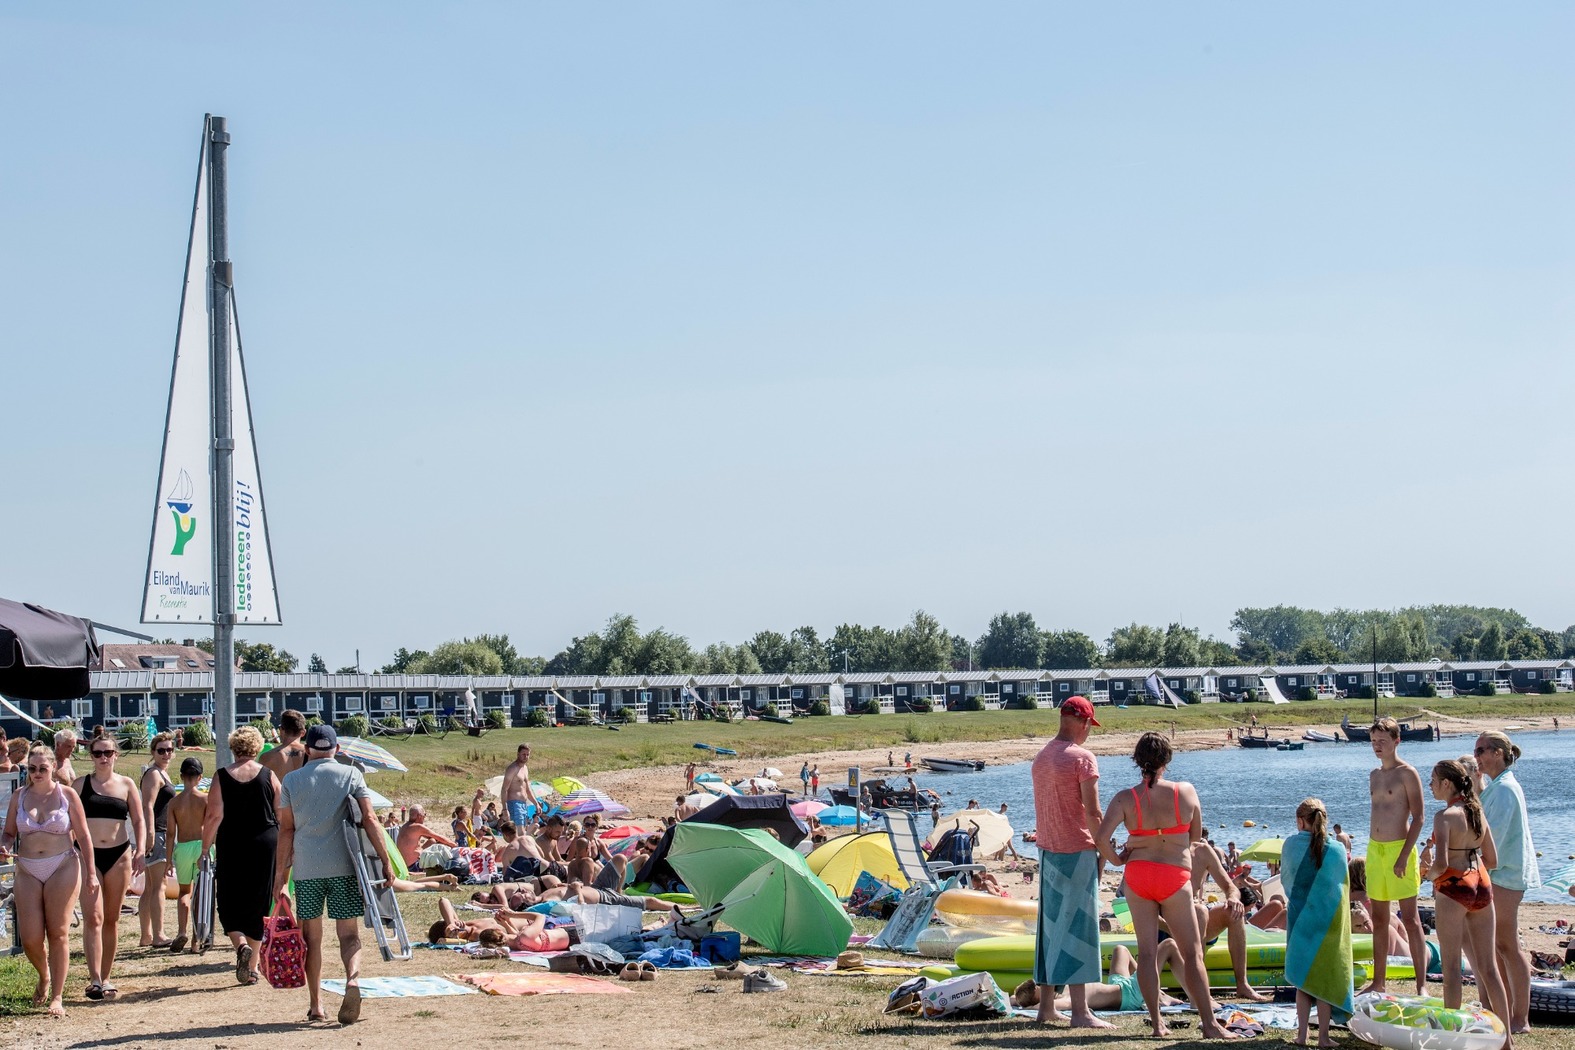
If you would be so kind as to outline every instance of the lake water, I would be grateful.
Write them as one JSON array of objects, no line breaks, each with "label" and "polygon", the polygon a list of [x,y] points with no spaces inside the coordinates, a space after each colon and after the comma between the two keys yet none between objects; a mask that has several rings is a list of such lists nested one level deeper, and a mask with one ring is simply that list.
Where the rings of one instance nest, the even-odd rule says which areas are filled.
[{"label": "lake water", "polygon": [[[1305,797],[1321,797],[1335,821],[1353,836],[1358,853],[1365,851],[1369,811],[1368,774],[1377,764],[1369,744],[1309,742],[1302,752],[1250,750],[1237,747],[1176,753],[1168,777],[1194,783],[1202,802],[1206,827],[1221,846],[1233,840],[1242,850],[1258,839],[1295,833],[1295,809]],[[1575,732],[1511,733],[1524,755],[1513,767],[1527,798],[1533,840],[1540,854],[1539,865],[1544,876],[1567,864],[1575,850],[1575,792],[1570,791],[1570,772],[1575,755]],[[962,807],[972,797],[991,810],[1006,802],[1010,819],[1019,833],[1033,827],[1032,791],[1028,763],[1013,763],[973,773],[915,775],[919,785],[942,794],[944,813]],[[1475,736],[1447,736],[1437,742],[1404,742],[1399,755],[1418,769],[1425,785],[1434,763],[1470,752]],[[1128,756],[1100,756],[1100,795],[1106,805],[1116,792],[1137,782],[1137,769]],[[1528,894],[1527,900],[1571,902],[1567,895],[1541,889]],[[1441,804],[1425,798],[1427,828]],[[1257,827],[1243,827],[1245,820],[1253,820]]]}]

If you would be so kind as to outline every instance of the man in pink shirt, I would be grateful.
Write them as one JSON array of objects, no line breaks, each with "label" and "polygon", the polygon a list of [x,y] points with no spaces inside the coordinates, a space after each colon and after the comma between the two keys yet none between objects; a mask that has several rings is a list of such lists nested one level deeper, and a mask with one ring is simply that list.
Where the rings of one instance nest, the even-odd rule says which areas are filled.
[{"label": "man in pink shirt", "polygon": [[1063,1017],[1054,1006],[1056,986],[1068,986],[1071,1027],[1108,1028],[1114,1026],[1094,1016],[1087,1003],[1087,985],[1102,981],[1098,919],[1099,860],[1093,837],[1103,818],[1097,791],[1098,769],[1094,755],[1083,747],[1093,726],[1098,726],[1092,704],[1082,696],[1072,696],[1061,705],[1059,733],[1034,760],[1031,767],[1037,824],[1036,843],[1040,852],[1039,902],[1034,979],[1039,991],[1038,1022],[1062,1021]]}]

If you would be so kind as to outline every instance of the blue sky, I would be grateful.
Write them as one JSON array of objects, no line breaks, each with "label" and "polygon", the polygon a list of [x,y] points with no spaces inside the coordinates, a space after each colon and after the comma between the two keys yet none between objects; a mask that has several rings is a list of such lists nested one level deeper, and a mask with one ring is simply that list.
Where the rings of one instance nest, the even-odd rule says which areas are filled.
[{"label": "blue sky", "polygon": [[130,626],[138,615],[202,114],[229,117],[233,259],[285,627],[244,632],[337,665],[489,630],[545,656],[618,610],[707,643],[800,624],[901,623],[918,607],[973,637],[1003,608],[1104,638],[1117,623],[1184,621],[1222,637],[1239,605],[1386,607],[1437,601],[1514,606],[1545,627],[1574,623],[1568,539],[1575,268],[1575,10],[1565,5],[1189,5],[279,4],[262,7],[19,3],[0,12],[0,295],[7,344],[0,423],[10,479],[0,520],[0,593]]}]

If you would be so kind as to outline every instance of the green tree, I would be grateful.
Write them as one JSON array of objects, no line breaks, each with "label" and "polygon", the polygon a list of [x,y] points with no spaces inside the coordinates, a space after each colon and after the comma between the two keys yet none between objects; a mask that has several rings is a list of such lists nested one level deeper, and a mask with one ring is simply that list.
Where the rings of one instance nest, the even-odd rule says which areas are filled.
[{"label": "green tree", "polygon": [[1326,638],[1316,637],[1305,639],[1296,649],[1291,658],[1297,664],[1330,664],[1343,661],[1343,656],[1337,646]]},{"label": "green tree", "polygon": [[1044,639],[1030,612],[1007,613],[1003,612],[992,618],[986,631],[978,640],[977,651],[978,665],[983,668],[1003,668],[1022,669],[1039,667],[1043,651]]},{"label": "green tree", "polygon": [[1128,626],[1115,629],[1107,643],[1108,665],[1119,667],[1134,667],[1155,666],[1163,664],[1165,659],[1165,634],[1155,627],[1134,623]]},{"label": "green tree", "polygon": [[310,656],[308,668],[308,673],[327,673],[328,669],[325,661],[320,655],[314,652]]},{"label": "green tree", "polygon": [[392,661],[381,667],[380,674],[401,674],[408,673],[410,668],[430,656],[426,651],[422,650],[411,651],[401,646],[396,652]]},{"label": "green tree", "polygon": [[1481,660],[1502,660],[1507,659],[1507,646],[1504,630],[1498,623],[1494,622],[1485,627],[1477,642],[1476,659]]},{"label": "green tree", "polygon": [[1100,651],[1096,642],[1086,634],[1075,630],[1049,631],[1044,633],[1041,666],[1047,669],[1081,669],[1099,667]]},{"label": "green tree", "polygon": [[895,636],[890,631],[878,626],[868,628],[855,624],[841,624],[824,644],[830,672],[842,672],[845,666],[848,672],[887,670],[893,665],[896,658]]},{"label": "green tree", "polygon": [[1544,659],[1548,655],[1544,641],[1534,629],[1522,629],[1515,632],[1508,640],[1506,646],[1507,658],[1514,660],[1529,660]]},{"label": "green tree", "polygon": [[1199,665],[1206,667],[1224,667],[1238,665],[1242,661],[1230,644],[1211,637],[1201,641],[1199,647]]},{"label": "green tree", "polygon": [[756,633],[747,644],[754,653],[764,673],[786,673],[792,661],[793,655],[789,639],[778,631],[764,630]]},{"label": "green tree", "polygon": [[1575,656],[1575,624],[1567,627],[1561,634],[1561,656],[1566,657]]},{"label": "green tree", "polygon": [[337,669],[334,673],[340,675],[351,675],[360,673],[359,667],[352,665],[346,665]]},{"label": "green tree", "polygon": [[1479,640],[1477,635],[1462,633],[1456,635],[1450,645],[1450,655],[1457,660],[1470,660],[1474,658]]},{"label": "green tree", "polygon": [[953,633],[950,637],[950,665],[952,670],[965,670],[970,668],[972,662],[973,642],[960,633]]},{"label": "green tree", "polygon": [[1162,665],[1168,667],[1192,667],[1198,665],[1200,658],[1200,632],[1195,628],[1188,628],[1178,623],[1172,622],[1166,629],[1163,645]]},{"label": "green tree", "polygon": [[823,673],[829,671],[829,664],[824,646],[818,637],[816,629],[810,626],[802,626],[792,631],[789,640],[790,655],[786,672],[796,674]]},{"label": "green tree", "polygon": [[236,640],[235,645],[236,656],[242,671],[254,672],[293,673],[298,665],[298,660],[286,650],[276,650],[271,643],[249,643],[243,640]]},{"label": "green tree", "polygon": [[702,655],[700,673],[711,674],[749,674],[762,673],[757,657],[746,643],[735,646],[724,643],[715,643],[706,647]]},{"label": "green tree", "polygon": [[1267,648],[1271,662],[1291,653],[1308,637],[1327,637],[1322,612],[1281,605],[1270,608],[1243,608],[1236,611],[1230,625],[1238,634],[1238,649],[1250,642],[1259,643]]},{"label": "green tree", "polygon": [[1377,646],[1377,659],[1386,662],[1401,662],[1427,660],[1431,655],[1431,646],[1426,625],[1422,617],[1413,613],[1395,615],[1380,629]]},{"label": "green tree", "polygon": [[915,611],[909,623],[897,632],[896,642],[897,660],[891,669],[899,671],[938,671],[948,668],[951,650],[950,636],[937,619],[921,609]]},{"label": "green tree", "polygon": [[462,675],[501,675],[503,671],[502,660],[494,649],[477,641],[462,640],[446,642],[436,646],[428,656],[411,667],[408,673],[417,674]]}]

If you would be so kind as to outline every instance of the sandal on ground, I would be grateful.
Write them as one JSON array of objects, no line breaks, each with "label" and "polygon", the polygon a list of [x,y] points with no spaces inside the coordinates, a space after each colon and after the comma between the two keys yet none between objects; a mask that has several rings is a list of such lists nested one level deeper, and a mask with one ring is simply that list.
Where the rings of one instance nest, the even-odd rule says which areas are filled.
[{"label": "sandal on ground", "polygon": [[722,979],[742,979],[751,968],[746,966],[740,961],[735,961],[727,966],[713,969],[714,977]]},{"label": "sandal on ground", "polygon": [[356,1022],[360,1016],[362,996],[358,983],[347,983],[344,993],[343,1001],[338,1011],[337,1018],[340,1024],[346,1025]]},{"label": "sandal on ground", "polygon": [[655,981],[657,978],[657,967],[651,962],[645,961],[638,964],[638,973],[640,981]]},{"label": "sandal on ground", "polygon": [[89,1000],[100,1001],[104,999],[104,993],[101,985],[97,983],[91,983],[86,988],[84,994]]},{"label": "sandal on ground", "polygon": [[101,993],[104,1000],[109,1001],[115,1001],[118,997],[118,989],[106,982],[101,987]]},{"label": "sandal on ground", "polygon": [[316,1023],[327,1022],[329,1018],[326,1011],[317,1011],[315,1012],[309,1011],[306,1019],[307,1023]]},{"label": "sandal on ground", "polygon": [[632,961],[625,964],[618,974],[620,980],[631,982],[637,982],[641,980],[641,968],[640,963]]},{"label": "sandal on ground", "polygon": [[171,954],[178,954],[186,947],[188,940],[187,935],[181,934],[169,942],[168,949]]},{"label": "sandal on ground", "polygon": [[245,985],[249,983],[247,979],[251,972],[253,951],[250,945],[244,943],[236,948],[235,974],[238,984]]}]

